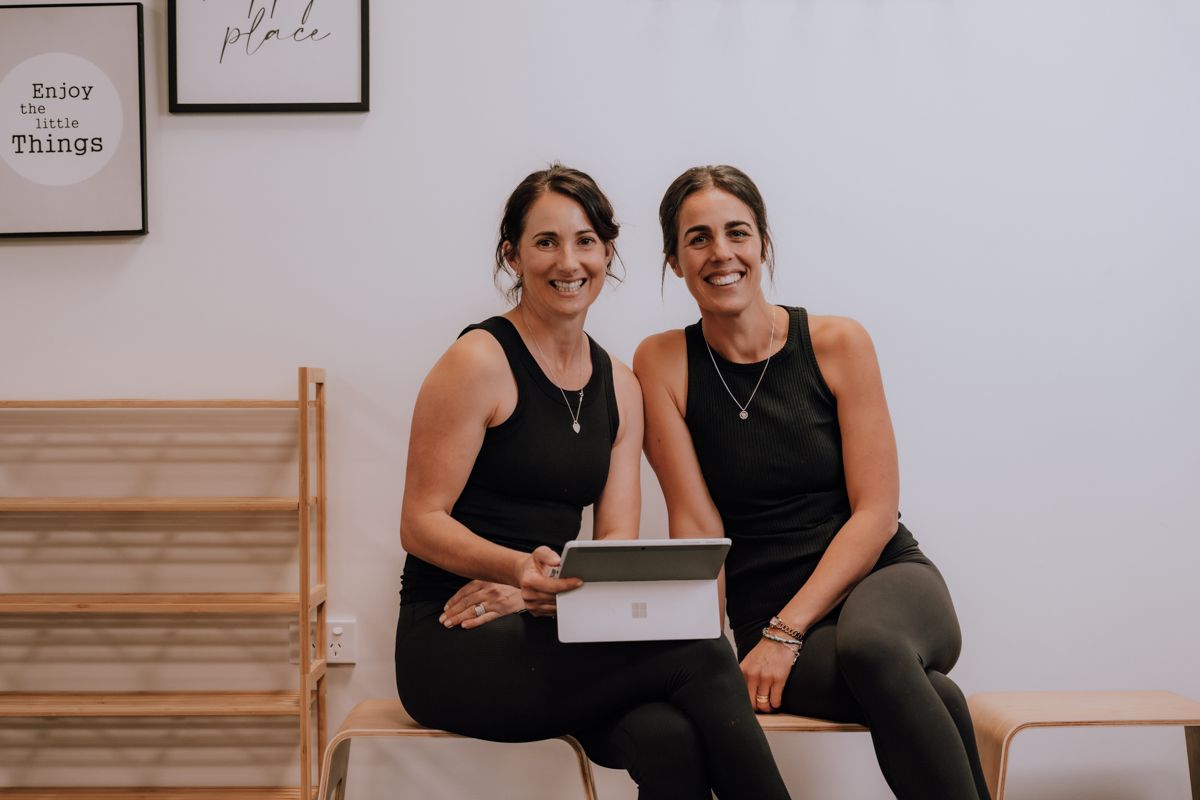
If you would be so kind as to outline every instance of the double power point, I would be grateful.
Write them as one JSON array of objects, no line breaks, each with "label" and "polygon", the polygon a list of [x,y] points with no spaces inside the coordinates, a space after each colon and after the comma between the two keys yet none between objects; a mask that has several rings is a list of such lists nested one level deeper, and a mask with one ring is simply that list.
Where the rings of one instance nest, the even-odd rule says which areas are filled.
[{"label": "double power point", "polygon": [[[339,619],[326,621],[326,644],[327,650],[325,657],[327,664],[356,664],[356,619]],[[291,663],[299,663],[299,647],[298,624],[293,622],[289,627],[289,650]],[[312,644],[312,657],[315,661],[318,657],[315,630],[310,640]]]}]

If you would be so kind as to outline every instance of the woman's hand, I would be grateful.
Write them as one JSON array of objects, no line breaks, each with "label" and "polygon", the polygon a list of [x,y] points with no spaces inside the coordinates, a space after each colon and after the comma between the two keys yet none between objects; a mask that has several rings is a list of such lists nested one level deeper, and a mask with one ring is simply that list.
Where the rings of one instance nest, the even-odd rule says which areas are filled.
[{"label": "woman's hand", "polygon": [[794,662],[794,654],[792,649],[786,645],[761,638],[758,643],[743,659],[740,666],[745,680],[752,706],[759,712],[769,713],[779,708],[782,702],[782,693]]},{"label": "woman's hand", "polygon": [[525,608],[534,616],[554,616],[556,612],[556,594],[583,586],[583,581],[577,578],[560,579],[548,577],[549,570],[561,564],[561,557],[548,547],[540,546],[527,557],[519,572],[519,584]]},{"label": "woman's hand", "polygon": [[[478,580],[472,580],[455,593],[445,605],[443,614],[439,618],[439,622],[448,628],[459,626],[465,629],[478,627],[502,616],[524,610],[524,605],[518,588],[504,584]],[[485,613],[477,614],[477,608],[482,608]]]}]

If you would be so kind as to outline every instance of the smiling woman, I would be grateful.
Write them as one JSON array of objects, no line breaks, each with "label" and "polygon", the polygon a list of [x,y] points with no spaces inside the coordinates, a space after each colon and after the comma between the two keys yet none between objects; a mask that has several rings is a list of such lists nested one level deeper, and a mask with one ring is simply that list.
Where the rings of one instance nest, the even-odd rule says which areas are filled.
[{"label": "smiling woman", "polygon": [[898,518],[899,479],[895,443],[875,352],[866,331],[852,320],[772,305],[762,291],[762,273],[774,270],[765,206],[750,177],[730,166],[711,166],[689,169],[670,186],[660,206],[666,267],[683,280],[701,312],[698,324],[652,336],[639,346],[634,365],[645,397],[646,453],[665,493],[671,537],[729,537],[733,542],[725,567],[729,617],[741,661],[745,695],[761,713],[784,712],[869,724],[884,777],[900,800],[948,798],[977,800],[988,797],[965,698],[948,675],[961,649],[958,620],[942,577]]},{"label": "smiling woman", "polygon": [[611,269],[613,261],[619,258],[615,243],[619,230],[611,203],[583,173],[556,166],[549,170],[531,175],[519,184],[507,202],[501,222],[499,239],[495,252],[494,278],[507,274],[513,283],[505,294],[513,304],[520,302],[524,281],[520,268],[511,259],[521,257],[514,244],[521,241],[527,228],[536,229],[531,238],[537,247],[543,251],[559,243],[557,232],[543,229],[537,223],[554,216],[547,208],[538,218],[530,219],[529,214],[536,203],[553,203],[556,209],[576,210],[564,206],[563,202],[574,202],[580,212],[575,221],[581,226],[573,233],[588,237],[587,245],[601,245],[605,251],[604,277],[620,280]]},{"label": "smiling woman", "polygon": [[583,507],[593,505],[595,539],[637,538],[640,513],[641,392],[632,373],[583,332],[587,311],[600,294],[616,253],[617,226],[611,204],[588,175],[557,164],[523,180],[506,203],[496,251],[496,275],[509,274],[514,309],[467,328],[426,377],[414,410],[401,528],[406,557],[395,653],[398,692],[409,713],[424,725],[494,741],[529,741],[575,734],[595,762],[631,772],[642,799],[707,800],[712,796],[765,800],[788,797],[752,708],[746,703],[736,662],[724,640],[561,644],[553,618],[558,593],[579,587],[579,580],[548,577],[566,543],[579,535]]}]

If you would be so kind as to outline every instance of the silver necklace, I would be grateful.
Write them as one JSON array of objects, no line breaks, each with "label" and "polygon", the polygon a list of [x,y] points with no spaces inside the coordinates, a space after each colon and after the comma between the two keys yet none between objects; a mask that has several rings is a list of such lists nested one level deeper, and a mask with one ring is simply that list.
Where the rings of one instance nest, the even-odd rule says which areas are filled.
[{"label": "silver necklace", "polygon": [[[730,389],[717,364],[710,345],[704,336],[704,340],[715,370],[722,384],[732,400],[739,409],[738,417],[742,420],[747,420],[749,415],[748,409],[761,384],[771,360],[776,320],[775,308],[771,308],[771,328],[768,349],[768,356],[758,380],[748,399],[744,405],[739,402]],[[703,337],[703,328],[700,329]]]},{"label": "silver necklace", "polygon": [[[576,409],[572,410],[566,395],[555,373],[552,377],[555,385],[559,390],[569,413],[572,418],[572,430],[579,435],[581,428],[579,421],[584,394],[583,387],[578,392],[578,403]],[[549,369],[554,372],[550,361],[545,354],[527,321],[524,310],[522,305],[521,310],[522,319],[539,353]],[[582,356],[580,362],[579,380],[582,380]]]}]

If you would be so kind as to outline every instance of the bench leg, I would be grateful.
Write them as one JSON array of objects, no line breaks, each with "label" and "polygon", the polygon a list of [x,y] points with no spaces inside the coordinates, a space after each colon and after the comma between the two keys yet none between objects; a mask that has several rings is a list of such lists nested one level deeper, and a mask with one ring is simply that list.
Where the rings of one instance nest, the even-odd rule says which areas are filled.
[{"label": "bench leg", "polygon": [[346,788],[349,755],[352,738],[346,738],[335,743],[330,747],[326,754],[320,781],[320,788],[317,796],[319,800],[344,800]]},{"label": "bench leg", "polygon": [[573,736],[564,736],[560,739],[568,744],[574,751],[577,757],[581,778],[583,784],[585,800],[597,800],[597,793],[590,761],[580,743]]},{"label": "bench leg", "polygon": [[1191,795],[1194,800],[1200,800],[1200,726],[1186,726],[1185,732],[1191,787]]},{"label": "bench leg", "polygon": [[992,800],[1003,800],[1005,791],[1005,777],[1009,746],[1014,732],[997,730],[986,725],[981,726],[976,719],[975,731],[981,766]]}]

